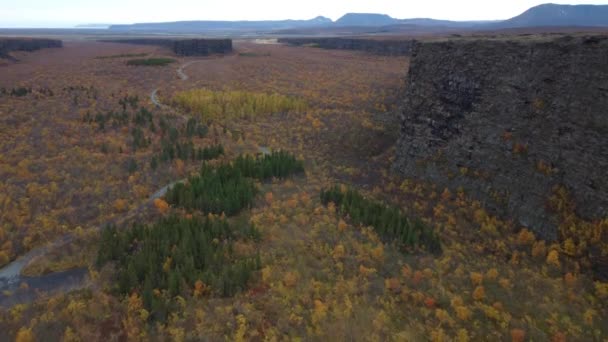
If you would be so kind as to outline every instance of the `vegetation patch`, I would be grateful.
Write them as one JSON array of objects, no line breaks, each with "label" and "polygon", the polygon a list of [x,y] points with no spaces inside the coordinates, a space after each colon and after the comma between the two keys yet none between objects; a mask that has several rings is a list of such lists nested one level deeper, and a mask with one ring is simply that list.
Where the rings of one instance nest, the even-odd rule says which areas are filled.
[{"label": "vegetation patch", "polygon": [[442,252],[439,238],[435,232],[418,220],[413,221],[403,214],[400,209],[394,206],[384,204],[378,201],[366,198],[356,190],[352,189],[343,189],[339,186],[335,186],[327,190],[322,190],[320,195],[322,203],[326,205],[330,203],[334,204],[342,214],[349,216],[353,223],[373,226],[379,235],[395,241],[402,246],[413,247],[423,247],[434,253]]},{"label": "vegetation patch", "polygon": [[226,164],[215,167],[203,164],[199,175],[189,178],[187,184],[180,183],[168,191],[166,198],[167,202],[178,207],[200,210],[207,213],[234,215],[244,208],[250,207],[257,192],[253,179],[264,180],[274,177],[279,178],[284,178],[290,175],[303,172],[303,164],[292,155],[285,152],[275,152],[260,158],[248,156],[240,156],[231,164]]},{"label": "vegetation patch", "polygon": [[306,110],[307,106],[306,102],[300,99],[275,93],[258,93],[242,91],[215,91],[204,89],[195,89],[177,93],[173,98],[173,104],[189,112],[200,114],[203,120],[209,120],[220,119],[225,120],[239,118],[248,118],[262,115],[291,112],[302,112]]},{"label": "vegetation patch", "polygon": [[102,56],[98,56],[94,58],[96,59],[113,59],[128,58],[141,57],[145,57],[149,54],[145,53],[139,53],[135,54],[121,54]]},{"label": "vegetation patch", "polygon": [[191,117],[188,121],[181,135],[184,139],[180,139],[180,130],[171,126],[166,120],[161,119],[159,123],[162,137],[160,155],[154,156],[151,162],[152,167],[155,168],[159,161],[164,162],[169,162],[175,159],[186,160],[210,160],[215,159],[224,153],[224,149],[222,145],[215,145],[203,148],[195,148],[192,139],[193,137],[204,138],[208,132],[208,127],[202,124]]},{"label": "vegetation patch", "polygon": [[272,55],[269,53],[260,53],[246,52],[242,52],[238,54],[241,57],[268,57]]},{"label": "vegetation patch", "polygon": [[132,59],[127,61],[127,65],[132,66],[165,66],[175,62],[177,61],[175,59],[167,58],[147,58],[145,59]]},{"label": "vegetation patch", "polygon": [[199,297],[208,293],[224,296],[230,296],[244,289],[253,271],[259,269],[261,264],[259,255],[243,257],[235,255],[232,247],[234,242],[240,240],[255,240],[259,238],[259,233],[253,225],[245,222],[229,223],[227,220],[215,217],[197,218],[183,218],[172,215],[159,221],[152,225],[135,224],[131,229],[119,229],[113,225],[103,231],[97,261],[98,267],[112,261],[118,269],[114,290],[123,296],[136,292],[141,294],[144,306],[152,319],[164,321],[170,311],[179,307],[174,298],[179,297]]}]

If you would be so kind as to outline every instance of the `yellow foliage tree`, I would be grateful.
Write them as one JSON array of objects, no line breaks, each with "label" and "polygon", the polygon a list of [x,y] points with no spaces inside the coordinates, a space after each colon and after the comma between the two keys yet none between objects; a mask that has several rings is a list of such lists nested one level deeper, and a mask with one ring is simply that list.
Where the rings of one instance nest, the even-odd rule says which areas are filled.
[{"label": "yellow foliage tree", "polygon": [[167,202],[160,198],[156,198],[154,201],[154,205],[159,212],[163,214],[167,212],[169,208],[169,204]]},{"label": "yellow foliage tree", "polygon": [[512,329],[511,332],[511,338],[512,342],[521,342],[525,341],[525,337],[526,335],[524,330],[520,329]]},{"label": "yellow foliage tree", "polygon": [[547,256],[546,263],[547,261],[547,264],[557,267],[560,267],[559,255],[558,251],[554,250],[551,250]]},{"label": "yellow foliage tree", "polygon": [[347,223],[344,220],[340,219],[338,225],[338,227],[339,231],[343,232],[345,231],[347,227]]},{"label": "yellow foliage tree", "polygon": [[206,285],[200,280],[197,280],[195,283],[193,293],[194,297],[200,297],[204,295],[208,290]]},{"label": "yellow foliage tree", "polygon": [[284,277],[283,280],[283,284],[287,287],[293,287],[297,284],[299,276],[297,272],[287,272]]},{"label": "yellow foliage tree", "polygon": [[483,274],[476,272],[471,272],[470,275],[471,283],[472,281],[473,285],[481,285],[483,281]]},{"label": "yellow foliage tree", "polygon": [[273,200],[273,193],[271,192],[269,192],[265,194],[265,200],[268,204],[272,204]]},{"label": "yellow foliage tree", "polygon": [[473,295],[473,299],[480,301],[484,299],[485,297],[485,290],[483,286],[477,286],[474,291],[472,297]]},{"label": "yellow foliage tree", "polygon": [[123,199],[118,199],[114,201],[114,209],[119,212],[123,212],[128,208],[128,204],[127,200]]},{"label": "yellow foliage tree", "polygon": [[23,327],[21,328],[20,328],[16,335],[15,342],[34,342],[35,340],[33,332],[29,328]]}]

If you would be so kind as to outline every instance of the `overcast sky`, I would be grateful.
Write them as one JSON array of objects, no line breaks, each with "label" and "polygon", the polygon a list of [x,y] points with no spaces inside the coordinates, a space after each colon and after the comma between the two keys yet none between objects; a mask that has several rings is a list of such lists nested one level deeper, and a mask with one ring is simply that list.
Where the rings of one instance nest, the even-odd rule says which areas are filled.
[{"label": "overcast sky", "polygon": [[[102,0],[0,0],[0,27],[70,27],[77,24],[104,23],[118,24],[123,23],[175,21],[184,20],[266,20],[289,19],[308,19],[321,15],[335,20],[348,12],[360,12],[383,13],[399,19],[421,17],[457,20],[485,20],[506,19],[517,15],[529,8],[547,1],[521,0],[336,0],[300,0],[296,1],[278,0]],[[569,1],[551,1],[555,3],[574,4],[607,4],[608,0],[588,0],[582,1],[573,0]]]}]

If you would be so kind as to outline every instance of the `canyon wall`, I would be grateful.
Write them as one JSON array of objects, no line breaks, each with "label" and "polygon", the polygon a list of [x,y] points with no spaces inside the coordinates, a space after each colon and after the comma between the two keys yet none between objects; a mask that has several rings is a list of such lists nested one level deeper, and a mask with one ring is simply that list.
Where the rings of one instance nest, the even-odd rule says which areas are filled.
[{"label": "canyon wall", "polygon": [[172,49],[177,55],[186,56],[204,56],[214,54],[224,54],[232,52],[232,40],[228,39],[192,39],[188,40],[178,40],[173,42]]},{"label": "canyon wall", "polygon": [[29,52],[39,50],[45,48],[59,48],[63,46],[62,40],[45,39],[29,38],[0,38],[0,57],[6,58],[11,56],[7,54],[13,51],[25,51]]},{"label": "canyon wall", "polygon": [[394,168],[405,177],[429,181],[452,190],[462,187],[467,194],[481,201],[486,207],[516,220],[548,240],[558,240],[557,217],[547,204],[556,187],[565,187],[574,200],[577,214],[588,219],[608,218],[608,37],[590,37],[563,37],[548,41],[458,40],[414,44],[406,90],[401,111],[401,132]]},{"label": "canyon wall", "polygon": [[280,38],[277,42],[295,46],[309,45],[325,49],[358,50],[380,55],[395,56],[405,56],[409,55],[414,41],[408,40],[388,40],[370,39],[348,38]]},{"label": "canyon wall", "polygon": [[102,40],[103,42],[120,43],[139,45],[148,45],[159,46],[168,48],[177,55],[184,56],[206,56],[214,54],[225,54],[233,52],[232,39],[149,39],[143,38],[141,39]]}]

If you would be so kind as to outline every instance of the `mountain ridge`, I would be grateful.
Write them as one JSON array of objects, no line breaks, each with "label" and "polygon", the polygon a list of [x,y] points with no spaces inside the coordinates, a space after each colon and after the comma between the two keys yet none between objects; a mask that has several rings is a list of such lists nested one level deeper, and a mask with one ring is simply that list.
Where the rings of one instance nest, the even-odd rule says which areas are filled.
[{"label": "mountain ridge", "polygon": [[111,25],[108,29],[114,31],[140,31],[183,33],[194,33],[220,31],[264,31],[269,32],[292,29],[313,28],[358,27],[388,27],[398,25],[412,25],[420,27],[474,29],[515,28],[530,27],[560,27],[565,26],[598,27],[608,27],[608,5],[562,5],[547,3],[530,8],[519,15],[505,20],[487,21],[458,21],[422,18],[396,19],[386,14],[374,13],[347,13],[335,21],[323,16],[319,16],[308,20],[295,20],[219,21],[207,21],[203,20],[156,23],[139,23],[127,25]]}]

